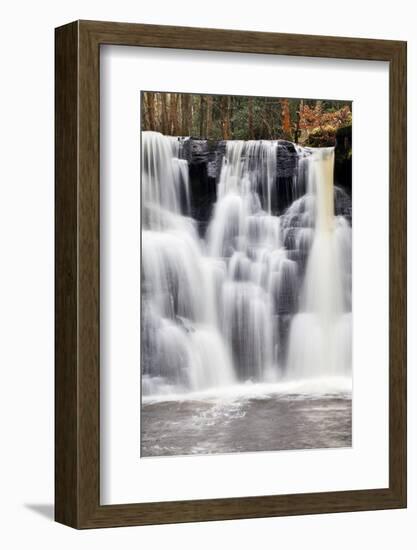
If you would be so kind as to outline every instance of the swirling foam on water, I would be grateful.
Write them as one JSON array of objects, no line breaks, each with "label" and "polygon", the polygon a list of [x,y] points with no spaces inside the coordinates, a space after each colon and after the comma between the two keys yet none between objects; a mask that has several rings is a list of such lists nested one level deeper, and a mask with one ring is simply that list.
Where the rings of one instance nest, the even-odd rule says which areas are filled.
[{"label": "swirling foam on water", "polygon": [[166,392],[142,397],[142,404],[169,401],[183,401],[187,400],[196,401],[234,401],[264,398],[271,395],[281,399],[308,398],[321,398],[337,396],[343,398],[350,399],[352,391],[352,377],[336,376],[332,377],[327,376],[300,380],[290,380],[274,383],[256,383],[249,381],[245,383],[193,392],[185,391],[172,392],[172,386],[166,387]]}]

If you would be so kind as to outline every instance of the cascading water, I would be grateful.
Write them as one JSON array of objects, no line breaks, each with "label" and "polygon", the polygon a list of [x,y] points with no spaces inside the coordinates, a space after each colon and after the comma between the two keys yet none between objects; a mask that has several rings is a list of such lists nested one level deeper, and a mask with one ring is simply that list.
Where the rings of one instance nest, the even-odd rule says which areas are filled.
[{"label": "cascading water", "polygon": [[144,132],[142,136],[142,213],[142,356],[143,390],[145,394],[176,390],[195,390],[233,383],[234,377],[229,351],[217,327],[214,288],[214,268],[203,252],[194,221],[189,216],[189,187],[188,170],[183,169],[187,162],[178,158],[180,147],[178,140],[167,138],[155,132]]},{"label": "cascading water", "polygon": [[351,229],[344,217],[335,217],[334,212],[333,172],[334,158],[334,149],[318,149],[314,154],[309,171],[308,192],[314,199],[315,224],[311,247],[308,257],[304,281],[301,289],[300,312],[294,316],[291,327],[288,357],[288,372],[298,378],[345,374],[351,369],[351,329],[350,296],[350,279],[346,280],[345,273],[351,273]]},{"label": "cascading water", "polygon": [[287,141],[228,141],[217,187],[217,196],[205,235],[201,238],[192,215],[192,192],[187,161],[182,158],[183,139],[169,138],[155,132],[142,132],[142,381],[144,395],[220,388],[242,382],[272,382],[349,374],[351,359],[351,231],[349,220],[338,212],[338,200],[350,201],[343,191],[333,187],[334,148],[310,149],[291,145],[297,160],[297,169],[291,183],[292,204],[282,213],[280,198],[285,190],[279,188],[277,157]]}]

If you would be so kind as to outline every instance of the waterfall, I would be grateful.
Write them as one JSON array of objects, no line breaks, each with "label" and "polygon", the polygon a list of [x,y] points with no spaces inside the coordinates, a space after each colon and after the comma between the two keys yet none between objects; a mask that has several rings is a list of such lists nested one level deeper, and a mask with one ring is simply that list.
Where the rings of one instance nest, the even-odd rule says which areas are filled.
[{"label": "waterfall", "polygon": [[301,291],[300,312],[294,316],[291,327],[288,358],[288,369],[294,377],[299,378],[343,374],[348,373],[351,366],[351,324],[350,301],[347,296],[344,273],[347,269],[350,273],[351,245],[351,230],[344,217],[335,217],[334,212],[333,172],[334,154],[333,148],[326,148],[315,151],[309,172],[308,186],[310,195],[314,197],[315,225],[311,248],[308,258],[305,277]]},{"label": "waterfall", "polygon": [[[188,162],[183,157],[183,139],[164,136],[155,132],[142,132],[142,387],[145,394],[186,392],[217,388],[244,382],[270,382],[349,374],[351,359],[351,228],[348,218],[340,213],[339,203],[350,204],[350,199],[343,191],[333,187],[334,150],[305,148],[281,141],[227,141],[210,220],[203,237],[199,236],[198,221],[192,217],[193,189]],[[290,152],[295,160],[295,169],[289,181],[290,189],[282,188],[279,159]],[[292,205],[282,208],[282,196],[291,197]]]},{"label": "waterfall", "polygon": [[198,390],[232,383],[234,379],[233,369],[229,351],[219,332],[215,302],[215,264],[203,252],[203,248],[199,239],[195,221],[189,217],[190,209],[189,179],[187,162],[177,156],[181,150],[178,140],[167,138],[155,132],[143,132],[142,137],[142,306],[142,368],[144,393],[158,393],[167,389],[179,391]]},{"label": "waterfall", "polygon": [[189,214],[189,183],[187,162],[178,158],[180,150],[180,142],[172,138],[161,138],[161,134],[154,132],[143,132],[142,137],[142,199],[145,206],[144,214],[146,219],[146,223],[151,227],[162,228],[165,218],[172,214]]}]

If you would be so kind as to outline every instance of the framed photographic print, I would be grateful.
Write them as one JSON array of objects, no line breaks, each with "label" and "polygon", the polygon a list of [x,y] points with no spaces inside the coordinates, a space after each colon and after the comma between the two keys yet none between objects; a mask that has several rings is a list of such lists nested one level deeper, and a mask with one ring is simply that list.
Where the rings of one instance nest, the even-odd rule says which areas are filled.
[{"label": "framed photographic print", "polygon": [[405,42],[84,21],[76,21],[56,29],[56,520],[75,529],[398,508],[406,507],[406,46]]}]

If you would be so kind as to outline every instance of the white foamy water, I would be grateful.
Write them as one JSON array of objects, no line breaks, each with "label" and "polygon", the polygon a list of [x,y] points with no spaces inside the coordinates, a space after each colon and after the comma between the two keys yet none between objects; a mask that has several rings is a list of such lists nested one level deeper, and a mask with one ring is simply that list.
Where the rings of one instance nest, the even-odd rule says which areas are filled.
[{"label": "white foamy water", "polygon": [[279,141],[228,141],[217,189],[217,196],[206,233],[201,237],[192,216],[193,192],[190,182],[187,161],[181,158],[182,140],[163,136],[154,132],[142,133],[142,224],[142,386],[144,403],[160,400],[232,398],[270,394],[329,395],[351,393],[351,229],[349,220],[334,213],[335,191],[333,184],[334,148],[316,149],[292,148],[298,164],[296,174],[290,184],[294,202],[284,211],[280,211],[280,184],[277,154],[284,145]]},{"label": "white foamy water", "polygon": [[166,393],[160,393],[153,395],[143,395],[142,402],[146,404],[164,401],[184,401],[188,400],[203,401],[234,401],[239,402],[269,396],[287,396],[303,398],[330,398],[336,395],[350,400],[352,392],[352,378],[345,376],[327,376],[298,380],[286,381],[271,383],[263,382],[247,382],[243,384],[230,384],[198,391],[181,391],[181,388],[177,388],[177,393],[173,392],[171,387],[166,388]]}]

